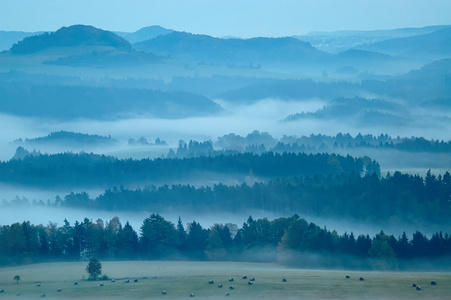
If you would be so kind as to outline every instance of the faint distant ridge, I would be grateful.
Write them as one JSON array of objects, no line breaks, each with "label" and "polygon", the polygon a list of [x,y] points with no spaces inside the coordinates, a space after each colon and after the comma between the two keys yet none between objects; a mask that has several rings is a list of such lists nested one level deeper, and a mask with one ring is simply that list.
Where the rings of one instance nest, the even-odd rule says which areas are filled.
[{"label": "faint distant ridge", "polygon": [[391,55],[400,55],[412,57],[418,57],[427,56],[432,57],[435,59],[446,58],[451,57],[451,27],[447,27],[430,33],[407,37],[390,39],[371,44],[363,45],[356,48],[369,51],[378,52]]},{"label": "faint distant ridge", "polygon": [[451,25],[441,25],[437,26],[430,26],[419,28],[403,28],[384,30],[374,30],[366,31],[348,30],[325,32],[318,31],[310,32],[304,35],[294,37],[304,41],[309,42],[316,48],[331,53],[339,53],[353,48],[366,49],[366,46],[388,40],[406,38],[428,34],[451,27]]},{"label": "faint distant ridge", "polygon": [[114,32],[114,33],[130,42],[131,44],[143,41],[157,37],[161,35],[165,35],[173,32],[173,30],[162,27],[157,25],[153,25],[153,26],[144,27],[136,31],[131,33],[127,32]]},{"label": "faint distant ridge", "polygon": [[0,30],[0,51],[8,50],[10,49],[12,45],[25,38],[31,36],[38,35],[44,33],[43,31],[37,32],[32,32],[12,31],[4,31]]},{"label": "faint distant ridge", "polygon": [[119,50],[130,52],[132,48],[131,44],[124,39],[114,33],[96,28],[92,26],[84,25],[74,25],[67,27],[63,27],[55,32],[42,34],[34,36],[27,37],[12,46],[10,52],[14,54],[27,54],[36,52],[47,48],[54,47],[92,46],[108,46],[113,47]]},{"label": "faint distant ridge", "polygon": [[374,61],[375,60],[382,60],[391,59],[390,55],[383,54],[381,53],[362,50],[355,49],[351,49],[339,53],[338,55],[340,59],[361,60],[368,60],[370,59]]}]

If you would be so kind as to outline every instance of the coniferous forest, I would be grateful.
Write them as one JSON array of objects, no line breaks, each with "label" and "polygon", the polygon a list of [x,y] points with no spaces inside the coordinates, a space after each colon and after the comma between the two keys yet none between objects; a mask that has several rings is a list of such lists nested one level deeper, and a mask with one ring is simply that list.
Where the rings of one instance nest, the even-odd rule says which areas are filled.
[{"label": "coniferous forest", "polygon": [[[447,233],[437,232],[429,238],[417,231],[410,237],[404,233],[397,237],[381,232],[373,237],[362,234],[356,237],[352,232],[339,235],[335,232],[308,222],[297,215],[269,220],[265,218],[254,220],[251,215],[240,228],[235,224],[217,224],[209,228],[204,228],[194,220],[185,228],[180,218],[176,225],[157,214],[152,214],[142,222],[141,227],[135,229],[127,222],[123,225],[117,216],[105,221],[101,219],[76,221],[72,225],[65,219],[62,226],[51,222],[47,225],[36,225],[25,222],[1,226],[0,231],[0,265],[53,261],[69,261],[86,260],[92,257],[110,260],[165,259],[272,261],[307,267],[360,268],[368,268],[372,267],[394,269],[416,267],[415,260],[441,261],[451,254],[451,236]],[[314,254],[324,258],[321,263],[312,263],[308,257]]]},{"label": "coniferous forest", "polygon": [[[218,224],[204,228],[194,220],[185,227],[181,219],[176,225],[154,213],[144,220],[140,228],[132,228],[128,221],[123,225],[118,217],[108,220],[86,218],[71,225],[65,218],[62,226],[52,222],[47,225],[32,224],[28,221],[1,226],[0,231],[0,263],[4,265],[31,262],[87,259],[94,256],[103,259],[177,259],[274,261],[312,267],[381,268],[407,268],[409,261],[416,259],[437,260],[451,255],[451,238],[447,232],[436,232],[430,238],[417,230],[411,237],[406,234],[395,236],[381,232],[374,236],[362,234],[355,236],[352,231],[339,235],[333,228],[322,228],[292,213],[299,212],[313,216],[350,219],[360,222],[390,221],[394,218],[402,222],[421,225],[425,223],[446,225],[451,211],[449,196],[451,192],[451,177],[448,171],[437,176],[428,171],[425,177],[394,172],[381,177],[379,164],[367,157],[356,158],[331,154],[278,153],[266,152],[259,155],[247,152],[239,154],[146,160],[121,160],[111,157],[83,153],[77,154],[70,153],[51,155],[25,153],[24,157],[1,163],[2,179],[29,185],[74,186],[100,186],[107,182],[121,184],[108,189],[92,199],[87,192],[74,192],[47,202],[34,202],[32,205],[110,211],[162,211],[174,208],[204,214],[233,213],[256,210],[292,217],[249,219],[240,227],[234,223]],[[244,183],[233,185],[218,184],[196,187],[190,184],[150,185],[135,189],[122,186],[140,179],[144,182],[173,179],[213,170],[222,174],[251,174],[265,179],[250,184]],[[2,207],[23,207],[29,204],[27,199],[3,200]],[[314,255],[329,257],[316,265],[302,259],[302,255]],[[267,255],[251,255],[260,252]]]}]

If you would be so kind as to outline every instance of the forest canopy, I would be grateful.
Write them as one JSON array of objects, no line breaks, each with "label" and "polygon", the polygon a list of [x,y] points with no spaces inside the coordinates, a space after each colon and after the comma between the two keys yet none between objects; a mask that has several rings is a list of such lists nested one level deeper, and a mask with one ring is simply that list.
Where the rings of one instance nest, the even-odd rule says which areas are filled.
[{"label": "forest canopy", "polygon": [[[0,265],[8,265],[29,262],[88,260],[93,257],[101,259],[183,259],[257,261],[270,261],[305,267],[398,269],[414,269],[420,267],[411,263],[416,259],[447,259],[451,253],[451,236],[447,233],[434,233],[430,239],[417,230],[410,238],[404,233],[398,237],[381,232],[373,237],[366,235],[355,236],[352,232],[338,235],[336,231],[331,231],[308,222],[297,215],[269,220],[267,218],[253,219],[251,215],[241,227],[231,223],[214,225],[210,228],[204,228],[194,220],[185,227],[180,217],[176,225],[158,214],[152,214],[142,222],[138,232],[127,221],[123,226],[118,216],[106,221],[101,219],[76,221],[71,225],[66,218],[61,226],[51,222],[47,225],[33,225],[29,221],[0,226]],[[315,252],[321,260],[305,260]]]}]

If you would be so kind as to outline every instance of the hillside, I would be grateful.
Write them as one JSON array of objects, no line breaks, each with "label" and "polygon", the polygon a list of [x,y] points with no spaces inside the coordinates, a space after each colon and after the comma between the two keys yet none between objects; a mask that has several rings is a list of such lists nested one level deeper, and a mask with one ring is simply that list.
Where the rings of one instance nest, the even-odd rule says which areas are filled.
[{"label": "hillside", "polygon": [[265,38],[261,37],[248,39],[224,39],[216,38],[206,35],[200,35],[183,32],[173,32],[166,35],[161,35],[153,39],[134,44],[135,50],[150,52],[161,55],[166,55],[178,59],[199,62],[234,63],[240,63],[244,64],[255,63],[260,63],[268,61],[273,62],[288,62],[292,63],[307,62],[326,59],[330,56],[327,53],[317,50],[308,43],[292,38],[287,37],[283,38]]},{"label": "hillside", "polygon": [[10,49],[12,45],[22,40],[27,37],[37,35],[44,33],[45,32],[32,32],[12,31],[4,31],[0,30],[0,51],[6,51]]},{"label": "hillside", "polygon": [[369,45],[387,40],[404,38],[422,35],[431,33],[435,31],[451,27],[448,25],[442,25],[438,26],[429,26],[418,28],[403,28],[383,30],[372,30],[368,31],[362,30],[347,30],[328,32],[323,32],[319,31],[315,32],[310,32],[304,35],[295,37],[301,40],[308,42],[314,46],[314,47],[326,52],[335,53],[341,52],[364,45]]},{"label": "hillside", "polygon": [[12,46],[10,50],[11,54],[30,54],[47,48],[56,47],[92,46],[109,46],[119,50],[131,52],[132,48],[131,44],[114,33],[96,28],[92,26],[80,25],[75,25],[68,27],[64,27],[52,33],[45,33],[38,35],[27,37]]},{"label": "hillside", "polygon": [[103,88],[99,87],[54,85],[44,86],[32,86],[25,84],[16,84],[0,83],[0,93],[2,97],[0,104],[0,112],[20,116],[62,119],[75,119],[79,118],[98,119],[114,119],[120,116],[139,115],[149,115],[157,117],[179,118],[193,116],[206,115],[219,112],[222,108],[211,100],[203,96],[184,92],[168,92],[140,89]]},{"label": "hillside", "polygon": [[411,57],[426,57],[434,59],[447,58],[451,56],[451,27],[446,28],[429,33],[410,37],[399,38],[387,40],[367,45],[363,45],[356,48],[360,49],[384,53],[391,55],[399,55]]}]

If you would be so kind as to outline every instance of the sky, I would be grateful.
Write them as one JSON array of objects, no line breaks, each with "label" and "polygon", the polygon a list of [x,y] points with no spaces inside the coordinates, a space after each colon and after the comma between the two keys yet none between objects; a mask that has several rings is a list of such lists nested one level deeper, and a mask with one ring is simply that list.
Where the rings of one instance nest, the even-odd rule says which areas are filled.
[{"label": "sky", "polygon": [[158,25],[171,29],[220,37],[229,36],[241,37],[301,35],[311,31],[366,30],[412,27],[421,27],[433,25],[451,25],[451,0],[277,0],[115,0],[0,0],[0,30],[9,31],[54,31],[63,26],[78,24],[92,25],[105,30],[132,32],[149,25]]}]

